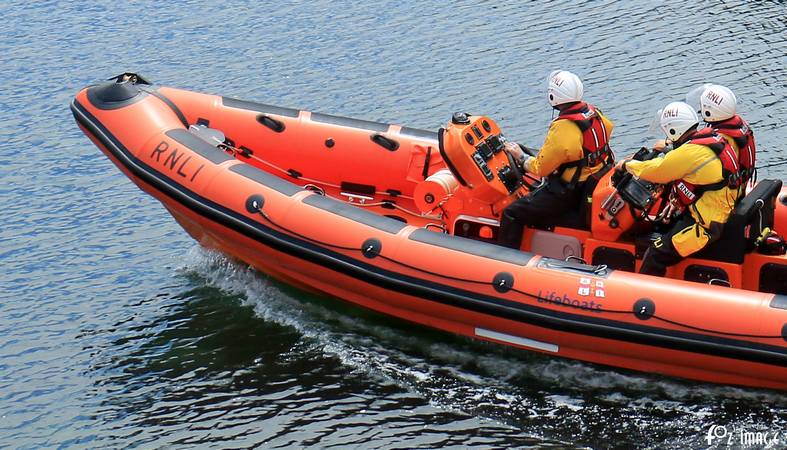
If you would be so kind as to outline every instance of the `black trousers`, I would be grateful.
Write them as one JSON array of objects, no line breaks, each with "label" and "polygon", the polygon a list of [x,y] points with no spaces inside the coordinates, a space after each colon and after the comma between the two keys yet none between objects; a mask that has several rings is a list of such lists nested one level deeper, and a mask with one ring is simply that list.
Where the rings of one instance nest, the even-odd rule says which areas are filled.
[{"label": "black trousers", "polygon": [[540,228],[546,228],[554,226],[558,223],[558,219],[564,219],[568,213],[575,213],[578,217],[581,213],[584,188],[583,184],[579,184],[575,189],[568,189],[558,180],[548,180],[546,185],[517,200],[504,209],[502,215],[498,241],[500,245],[516,249],[520,249],[524,227],[528,226]]}]

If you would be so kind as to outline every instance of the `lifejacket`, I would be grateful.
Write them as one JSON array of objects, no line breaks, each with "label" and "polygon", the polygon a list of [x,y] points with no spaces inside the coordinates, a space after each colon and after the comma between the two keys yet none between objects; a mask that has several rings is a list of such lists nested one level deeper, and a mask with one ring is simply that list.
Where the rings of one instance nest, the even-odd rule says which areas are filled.
[{"label": "lifejacket", "polygon": [[740,166],[742,184],[746,183],[754,177],[756,158],[756,147],[753,132],[746,122],[739,116],[739,115],[736,115],[726,120],[709,124],[714,130],[721,134],[731,137],[738,147],[739,151],[738,161]]},{"label": "lifejacket", "polygon": [[722,164],[722,178],[719,182],[702,185],[690,183],[683,179],[676,181],[673,185],[673,192],[682,205],[689,206],[696,202],[705,192],[719,190],[726,187],[737,188],[742,185],[740,166],[734,150],[726,140],[710,127],[706,127],[694,133],[685,144],[693,144],[705,146],[711,149]]},{"label": "lifejacket", "polygon": [[565,163],[558,167],[557,172],[560,178],[567,168],[577,168],[568,187],[573,188],[578,182],[582,169],[586,167],[593,167],[601,163],[611,167],[614,162],[614,155],[609,146],[609,135],[603,122],[596,108],[584,102],[579,102],[562,111],[555,120],[569,120],[576,124],[582,133],[583,143],[583,157],[576,161]]}]

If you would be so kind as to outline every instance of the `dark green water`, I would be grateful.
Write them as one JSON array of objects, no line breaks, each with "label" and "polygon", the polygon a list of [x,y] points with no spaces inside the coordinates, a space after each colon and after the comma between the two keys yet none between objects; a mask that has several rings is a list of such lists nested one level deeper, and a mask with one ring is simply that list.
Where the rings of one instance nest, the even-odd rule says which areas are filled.
[{"label": "dark green water", "polygon": [[[705,448],[710,427],[721,424],[729,431],[787,432],[787,396],[779,393],[705,384],[616,370],[479,343],[422,328],[279,285],[242,265],[199,248],[157,202],[141,193],[78,131],[67,108],[71,98],[83,85],[132,69],[162,84],[334,114],[436,129],[457,110],[485,113],[499,120],[507,135],[533,146],[541,142],[552,113],[543,94],[546,75],[556,67],[576,71],[585,81],[586,96],[617,123],[612,142],[617,154],[627,154],[653,138],[646,130],[655,109],[705,80],[726,84],[740,96],[739,108],[756,132],[762,165],[783,161],[787,109],[787,10],[782,2],[666,4],[647,2],[460,3],[449,5],[437,2],[259,4],[184,2],[180,4],[97,2],[0,3],[4,26],[0,34],[0,218],[0,448],[240,447],[283,448],[585,447],[602,448]],[[760,178],[786,178],[784,167],[760,170]]]}]

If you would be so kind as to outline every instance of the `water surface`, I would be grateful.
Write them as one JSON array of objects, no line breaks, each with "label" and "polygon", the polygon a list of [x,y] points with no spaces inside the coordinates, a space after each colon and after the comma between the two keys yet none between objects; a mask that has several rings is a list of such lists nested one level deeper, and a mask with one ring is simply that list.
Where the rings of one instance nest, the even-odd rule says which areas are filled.
[{"label": "water surface", "polygon": [[[487,114],[498,120],[508,136],[537,147],[552,117],[543,92],[547,73],[560,67],[574,71],[584,78],[586,97],[616,122],[612,145],[621,156],[654,139],[646,131],[655,109],[702,82],[721,82],[737,92],[740,110],[756,131],[762,165],[784,162],[787,77],[787,15],[782,2],[705,2],[664,4],[644,1],[519,3],[475,2],[300,3],[184,2],[175,7],[156,2],[68,2],[0,3],[4,26],[0,34],[0,179],[0,447],[231,447],[296,448],[565,447],[670,448],[702,447],[711,424],[734,430],[787,432],[787,396],[778,393],[705,384],[600,367],[472,341],[418,327],[281,285],[239,263],[200,249],[156,201],[142,194],[77,130],[67,105],[82,86],[131,69],[161,84],[334,114],[436,129],[456,110]],[[760,170],[760,177],[785,178],[784,165]]]}]

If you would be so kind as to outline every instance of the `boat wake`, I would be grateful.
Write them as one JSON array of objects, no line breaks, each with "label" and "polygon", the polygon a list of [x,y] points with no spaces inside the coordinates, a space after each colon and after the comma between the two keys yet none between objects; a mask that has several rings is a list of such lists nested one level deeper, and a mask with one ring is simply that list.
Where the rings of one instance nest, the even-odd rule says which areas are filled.
[{"label": "boat wake", "polygon": [[493,420],[524,431],[539,430],[539,437],[594,445],[618,439],[661,448],[684,448],[689,444],[702,445],[709,429],[714,425],[742,431],[787,431],[787,396],[777,392],[721,386],[647,375],[551,357],[471,340],[419,327],[350,306],[337,300],[309,294],[275,282],[249,267],[218,253],[193,247],[180,270],[197,276],[209,285],[242,298],[245,305],[252,307],[259,318],[296,329],[310,348],[337,359],[351,370],[382,383],[394,383],[424,398],[431,404],[442,409]]}]

